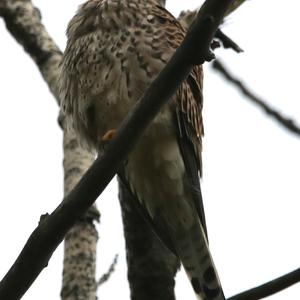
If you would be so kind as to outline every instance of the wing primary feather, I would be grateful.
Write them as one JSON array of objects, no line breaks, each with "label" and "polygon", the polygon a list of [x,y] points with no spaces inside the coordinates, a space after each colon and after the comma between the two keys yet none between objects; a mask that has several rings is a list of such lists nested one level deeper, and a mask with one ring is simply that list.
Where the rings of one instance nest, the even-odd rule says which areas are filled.
[{"label": "wing primary feather", "polygon": [[187,183],[189,186],[192,193],[195,206],[207,238],[208,239],[206,223],[201,190],[200,184],[200,180],[198,166],[193,145],[187,136],[187,131],[181,131],[179,128],[187,126],[183,119],[186,116],[177,111],[175,112],[176,116],[175,117],[177,121],[176,124],[178,128],[178,132],[182,132],[176,136],[177,138],[185,166],[187,175]]},{"label": "wing primary feather", "polygon": [[152,219],[147,211],[140,201],[139,201],[137,196],[135,195],[130,187],[130,185],[124,173],[124,169],[122,168],[118,173],[118,177],[131,195],[130,199],[133,200],[132,203],[133,207],[139,212],[148,224],[151,228],[152,227],[154,232],[163,243],[174,255],[178,257],[178,256],[172,241],[168,232],[164,229],[168,227],[163,224],[163,220],[164,219],[160,218],[159,214],[156,214],[154,219]]}]

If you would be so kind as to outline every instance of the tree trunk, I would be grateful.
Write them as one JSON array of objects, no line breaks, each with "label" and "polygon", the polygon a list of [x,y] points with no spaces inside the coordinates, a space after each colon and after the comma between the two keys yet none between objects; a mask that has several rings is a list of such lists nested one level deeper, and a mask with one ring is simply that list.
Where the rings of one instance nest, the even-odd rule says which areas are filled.
[{"label": "tree trunk", "polygon": [[[98,237],[97,231],[95,227],[94,221],[99,221],[100,215],[95,205],[89,209],[84,217],[77,222],[66,235],[64,243],[64,254],[63,281],[61,293],[62,300],[96,300],[97,288],[95,279],[96,265],[96,249]],[[94,159],[94,155],[80,148],[73,132],[64,133],[64,149],[65,195],[67,195],[92,163]]]},{"label": "tree trunk", "polygon": [[136,201],[128,191],[124,185],[119,181],[119,197],[122,210],[122,214],[126,246],[128,270],[128,277],[131,293],[131,300],[152,300],[156,299],[163,300],[175,300],[174,288],[175,284],[174,277],[179,266],[179,260],[165,247],[139,213],[132,205],[132,201]]}]

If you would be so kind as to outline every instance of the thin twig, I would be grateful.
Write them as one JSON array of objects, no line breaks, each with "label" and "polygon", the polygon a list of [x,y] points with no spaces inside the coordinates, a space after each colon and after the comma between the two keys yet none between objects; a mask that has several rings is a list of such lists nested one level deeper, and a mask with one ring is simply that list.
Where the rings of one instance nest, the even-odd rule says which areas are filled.
[{"label": "thin twig", "polygon": [[256,300],[264,298],[274,294],[283,290],[300,281],[300,268],[289,273],[271,281],[259,286],[246,291],[231,297],[227,299],[229,300]]},{"label": "thin twig", "polygon": [[145,129],[154,118],[160,109],[175,92],[180,83],[186,78],[194,65],[204,63],[206,59],[211,59],[210,44],[213,37],[228,8],[233,0],[207,0],[202,7],[201,13],[187,34],[184,40],[166,66],[152,83],[141,99],[122,123],[115,136],[111,141],[103,155],[97,159],[70,193],[54,211],[40,223],[31,235],[16,261],[0,283],[0,299],[17,299],[21,298],[48,262],[54,251],[63,239],[67,232],[81,215],[83,215],[96,199],[101,194],[118,170],[121,163],[127,157],[134,145]]},{"label": "thin twig", "polygon": [[116,254],[107,272],[103,274],[99,280],[98,279],[97,285],[98,287],[104,283],[108,281],[114,271],[118,261],[118,254]]},{"label": "thin twig", "polygon": [[[231,49],[238,53],[244,52],[243,51],[243,49],[235,42],[229,37],[219,28],[216,32],[215,34],[215,38],[221,42],[224,49]],[[197,10],[193,10],[195,11],[182,11],[179,16],[178,20],[185,29],[189,28],[196,17],[197,15]],[[210,45],[212,49],[220,47],[220,44],[215,40],[212,41],[214,42]]]},{"label": "thin twig", "polygon": [[238,53],[244,52],[243,51],[243,49],[229,37],[225,34],[219,29],[216,31],[215,38],[219,39],[222,43],[223,47],[226,49],[231,49]]},{"label": "thin twig", "polygon": [[217,60],[215,60],[212,65],[214,69],[220,72],[226,79],[232,83],[250,100],[264,110],[266,114],[267,114],[277,121],[281,125],[286,129],[300,136],[300,129],[298,125],[296,125],[295,121],[289,118],[284,116],[279,112],[266,103],[266,102],[257,96],[247,88],[245,84],[231,74],[221,62]]}]

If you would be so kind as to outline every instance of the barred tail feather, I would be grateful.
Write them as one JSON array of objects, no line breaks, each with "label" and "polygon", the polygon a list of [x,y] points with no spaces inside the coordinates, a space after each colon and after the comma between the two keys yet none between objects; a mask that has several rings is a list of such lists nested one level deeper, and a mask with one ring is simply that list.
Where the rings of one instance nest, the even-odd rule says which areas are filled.
[{"label": "barred tail feather", "polygon": [[173,241],[178,255],[190,280],[192,286],[196,294],[198,299],[205,300],[223,300],[225,299],[219,279],[210,253],[205,235],[202,226],[198,223],[185,232],[173,237],[174,241]]}]

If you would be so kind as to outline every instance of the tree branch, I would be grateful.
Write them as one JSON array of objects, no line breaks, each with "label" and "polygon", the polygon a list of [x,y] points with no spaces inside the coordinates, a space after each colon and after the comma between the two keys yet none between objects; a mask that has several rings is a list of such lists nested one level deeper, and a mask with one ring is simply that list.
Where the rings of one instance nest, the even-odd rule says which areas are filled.
[{"label": "tree branch", "polygon": [[248,0],[235,0],[229,8],[226,13],[226,17],[227,16],[233,12],[238,8],[244,3]]},{"label": "tree branch", "polygon": [[99,279],[97,283],[97,287],[101,286],[103,284],[108,281],[110,277],[115,270],[116,264],[117,266],[118,258],[118,254],[116,254],[113,261],[110,266],[107,272],[102,275],[100,279]]},{"label": "tree branch", "polygon": [[37,65],[44,79],[47,83],[52,93],[58,102],[58,91],[57,80],[59,72],[59,64],[61,60],[62,54],[60,50],[49,35],[41,21],[41,15],[38,9],[34,6],[30,0],[0,0],[0,16],[4,19],[7,29],[18,42],[31,57]]},{"label": "tree branch", "polygon": [[[197,15],[197,11],[198,11],[197,9],[192,11],[186,10],[188,11],[182,11],[179,16],[178,19],[182,25],[185,29],[188,29]],[[229,7],[225,15],[225,17],[226,17],[238,8],[244,3],[248,0],[234,0],[230,6]]]},{"label": "tree branch", "polygon": [[293,120],[284,116],[276,110],[269,106],[266,102],[255,95],[238,79],[231,74],[220,61],[217,60],[213,62],[213,68],[221,73],[226,79],[237,87],[242,93],[244,95],[251,101],[257,105],[266,112],[265,113],[277,121],[281,125],[286,129],[300,136],[300,129]]},{"label": "tree branch", "polygon": [[[58,83],[59,65],[62,57],[62,53],[46,31],[41,21],[41,15],[38,9],[28,0],[0,0],[0,16],[2,16],[9,31],[23,47],[37,65],[43,77],[55,98],[59,104],[57,81]],[[99,212],[94,205],[88,211],[73,227],[66,235],[64,251],[64,259],[63,282],[61,295],[63,300],[70,300],[77,299],[79,294],[81,298],[88,299],[96,299],[95,267],[96,263],[96,247],[98,236],[94,223],[99,220]],[[65,196],[71,190],[94,160],[94,155],[80,148],[75,136],[75,133],[71,131],[64,131],[64,176]],[[34,255],[27,257],[28,265],[34,264],[36,258]],[[14,278],[15,282],[19,282],[24,274],[18,272]],[[62,130],[64,122],[60,122]]]},{"label": "tree branch", "polygon": [[289,273],[271,281],[264,284],[241,293],[231,297],[227,299],[230,300],[245,300],[243,299],[252,300],[256,300],[264,298],[272,295],[283,290],[300,281],[300,268]]},{"label": "tree branch", "polygon": [[[16,261],[0,283],[0,299],[20,299],[48,262],[52,254],[76,220],[82,216],[106,187],[142,133],[158,112],[160,108],[173,94],[182,80],[186,78],[194,64],[201,64],[207,59],[211,59],[210,46],[211,41],[223,17],[233,0],[207,0],[202,7],[199,16],[187,34],[183,42],[162,72],[157,77],[132,111],[122,124],[101,158],[97,159],[75,187],[56,209],[49,215],[44,217],[38,226],[31,235]],[[28,263],[28,257],[35,257],[35,261]]]},{"label": "tree branch", "polygon": [[[85,215],[78,220],[65,236],[64,247],[63,278],[62,282],[61,295],[61,300],[75,300],[80,299],[91,300],[95,300],[97,295],[96,272],[96,255],[97,249],[98,233],[95,226],[95,222],[99,222],[100,215],[95,205],[92,205]],[[94,160],[94,155],[80,147],[78,143],[74,132],[64,130],[63,146],[64,150],[64,195],[68,194]]]},{"label": "tree branch", "polygon": [[243,51],[243,49],[236,43],[219,29],[216,31],[215,38],[219,39],[222,43],[222,44],[225,49],[229,49],[229,48],[233,50],[238,53],[244,52]]},{"label": "tree branch", "polygon": [[[219,40],[222,44],[223,48],[227,49],[231,49],[238,53],[243,52],[243,49],[229,37],[219,28],[218,29],[215,34],[215,38]],[[191,25],[197,15],[197,10],[193,10],[195,11],[182,11],[179,16],[178,20],[185,29],[188,29]],[[239,5],[235,6],[235,9],[241,5],[244,1],[237,1],[234,3],[239,2]],[[220,43],[217,43],[216,47],[220,47]]]}]

